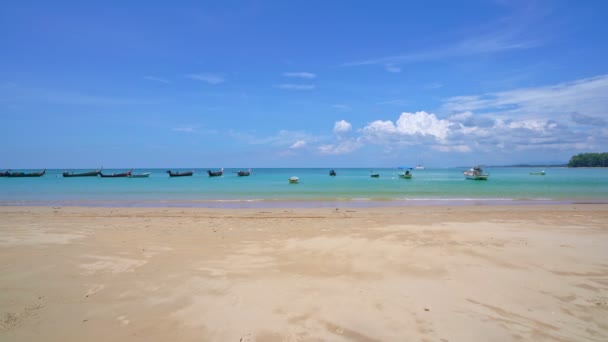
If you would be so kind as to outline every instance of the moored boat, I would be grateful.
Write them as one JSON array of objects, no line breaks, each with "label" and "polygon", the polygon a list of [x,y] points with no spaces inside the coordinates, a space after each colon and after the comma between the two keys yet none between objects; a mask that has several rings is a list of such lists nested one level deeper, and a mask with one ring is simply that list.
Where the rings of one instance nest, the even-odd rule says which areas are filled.
[{"label": "moored boat", "polygon": [[99,175],[103,178],[117,178],[128,177],[131,175],[132,169],[129,170],[129,171],[121,173],[105,174],[104,174],[100,171]]},{"label": "moored boat", "polygon": [[419,164],[415,166],[414,169],[419,170],[423,170],[426,168],[421,164]]},{"label": "moored boat", "polygon": [[540,175],[544,176],[545,175],[545,171],[543,170],[539,172],[530,172],[530,175]]},{"label": "moored boat", "polygon": [[11,172],[10,170],[6,170],[2,175],[2,176],[7,177],[39,177],[43,176],[46,172],[46,169],[42,170],[44,171],[30,173],[18,172]]},{"label": "moored boat", "polygon": [[483,169],[481,165],[478,165],[466,171],[464,171],[464,174],[466,179],[475,180],[487,180],[489,176],[489,173],[484,173]]},{"label": "moored boat", "polygon": [[215,177],[222,176],[223,174],[224,169],[222,168],[221,170],[217,171],[213,171],[209,170],[207,171],[210,177]]},{"label": "moored boat", "polygon": [[62,173],[63,177],[94,177],[98,176],[101,172],[101,169],[89,172],[77,173],[65,171]]},{"label": "moored boat", "polygon": [[289,183],[291,184],[295,184],[299,183],[299,177],[295,176],[293,176],[289,178]]},{"label": "moored boat", "polygon": [[370,177],[375,178],[379,178],[380,176],[380,174],[379,173],[375,173],[372,171],[370,171]]},{"label": "moored boat", "polygon": [[331,169],[329,172],[329,175],[332,176],[336,176],[336,174],[335,170]]},{"label": "moored boat", "polygon": [[412,177],[412,173],[408,170],[407,170],[403,173],[399,173],[399,178],[407,179],[411,179]]},{"label": "moored boat", "polygon": [[179,172],[174,172],[170,170],[169,170],[165,172],[169,174],[169,177],[175,177],[192,176],[194,172],[195,171]]},{"label": "moored boat", "polygon": [[149,172],[145,172],[147,173],[134,174],[130,174],[129,177],[132,178],[147,178],[149,177],[151,173]]},{"label": "moored boat", "polygon": [[246,176],[250,176],[251,172],[251,170],[249,169],[246,171],[241,170],[237,172],[237,176],[241,177]]}]

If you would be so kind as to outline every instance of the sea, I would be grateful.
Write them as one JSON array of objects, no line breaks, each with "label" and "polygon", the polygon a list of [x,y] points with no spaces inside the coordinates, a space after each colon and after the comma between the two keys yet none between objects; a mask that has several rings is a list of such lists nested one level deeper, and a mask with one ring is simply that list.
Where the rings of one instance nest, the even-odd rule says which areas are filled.
[{"label": "sea", "polygon": [[[237,177],[237,171],[246,169],[225,169],[222,177],[209,177],[205,168],[195,169],[192,177],[169,177],[165,169],[134,169],[133,173],[151,172],[150,178],[112,178],[90,177],[62,178],[63,169],[48,170],[44,176],[37,178],[14,178],[0,177],[0,206],[90,206],[113,207],[204,207],[211,208],[318,207],[359,207],[437,205],[553,204],[566,203],[608,203],[608,168],[524,167],[497,167],[484,169],[491,174],[487,181],[466,180],[462,174],[467,168],[427,168],[423,170],[411,170],[413,176],[410,180],[397,177],[403,170],[395,168],[336,168],[336,177],[329,176],[329,168],[266,168],[252,169],[249,177]],[[299,177],[299,184],[290,184],[288,179],[293,176]],[[104,169],[104,173],[125,172],[125,168],[118,170]],[[380,174],[379,178],[370,177],[371,172]],[[193,169],[170,169],[174,171],[190,171]],[[78,173],[92,170],[68,170]],[[25,172],[36,172],[41,170],[17,170]],[[532,175],[543,170],[546,175]]]}]

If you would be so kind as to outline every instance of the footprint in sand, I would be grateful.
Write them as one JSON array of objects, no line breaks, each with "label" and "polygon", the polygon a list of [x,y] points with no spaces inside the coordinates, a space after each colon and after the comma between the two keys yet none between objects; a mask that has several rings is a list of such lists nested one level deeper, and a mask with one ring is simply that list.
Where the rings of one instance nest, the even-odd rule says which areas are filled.
[{"label": "footprint in sand", "polygon": [[130,320],[128,320],[126,315],[121,315],[123,316],[118,316],[117,319],[120,322],[121,326],[125,326],[129,324],[130,322]]},{"label": "footprint in sand", "polygon": [[88,297],[104,289],[106,285],[102,284],[96,284],[91,287],[85,292],[85,297]]}]

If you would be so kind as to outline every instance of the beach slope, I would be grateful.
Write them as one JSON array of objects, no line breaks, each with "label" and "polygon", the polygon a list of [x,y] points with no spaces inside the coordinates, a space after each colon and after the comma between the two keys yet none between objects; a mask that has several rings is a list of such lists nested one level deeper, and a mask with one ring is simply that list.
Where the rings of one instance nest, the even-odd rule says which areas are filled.
[{"label": "beach slope", "polygon": [[608,333],[608,205],[569,204],[544,206],[485,206],[377,208],[266,209],[130,208],[30,207],[0,207],[0,341],[242,341],[518,341],[607,341]]}]

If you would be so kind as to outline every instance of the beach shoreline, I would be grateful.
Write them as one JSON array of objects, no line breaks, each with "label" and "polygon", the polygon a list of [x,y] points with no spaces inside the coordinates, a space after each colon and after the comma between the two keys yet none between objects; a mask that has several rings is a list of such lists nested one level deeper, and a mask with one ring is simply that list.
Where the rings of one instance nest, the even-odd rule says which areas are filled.
[{"label": "beach shoreline", "polygon": [[608,204],[578,204],[568,203],[528,205],[443,205],[379,207],[249,208],[22,206],[0,206],[0,340],[93,341],[120,340],[144,341],[193,340],[217,341],[354,340],[378,341],[397,340],[468,341],[506,340],[567,341],[581,340],[602,341],[608,339]]},{"label": "beach shoreline", "polygon": [[448,206],[515,206],[572,205],[582,204],[597,205],[608,204],[608,200],[592,198],[586,199],[581,198],[559,199],[524,199],[502,198],[445,198],[385,199],[355,198],[353,199],[243,199],[193,200],[85,200],[16,201],[0,201],[0,207],[79,207],[102,208],[179,208],[222,209],[298,209],[345,208],[422,207],[431,206],[435,207]]}]

